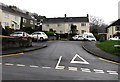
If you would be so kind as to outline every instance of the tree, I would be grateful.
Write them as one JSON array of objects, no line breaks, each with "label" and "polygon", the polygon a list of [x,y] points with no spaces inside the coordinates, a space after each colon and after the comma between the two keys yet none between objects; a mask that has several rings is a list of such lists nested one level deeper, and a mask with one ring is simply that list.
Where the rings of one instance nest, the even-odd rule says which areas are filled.
[{"label": "tree", "polygon": [[99,18],[94,16],[90,16],[90,32],[95,33],[105,33],[106,31],[106,29],[105,29],[108,25],[105,24],[103,20]]}]

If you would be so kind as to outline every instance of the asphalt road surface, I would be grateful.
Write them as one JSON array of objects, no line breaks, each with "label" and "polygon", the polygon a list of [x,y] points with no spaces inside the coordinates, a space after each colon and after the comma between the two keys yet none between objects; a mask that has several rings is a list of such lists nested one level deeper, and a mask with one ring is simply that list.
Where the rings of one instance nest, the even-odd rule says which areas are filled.
[{"label": "asphalt road surface", "polygon": [[118,64],[116,64],[99,59],[99,57],[96,57],[90,54],[83,49],[82,49],[81,45],[82,41],[49,41],[43,43],[48,44],[48,47],[38,50],[28,52],[24,53],[18,53],[18,55],[13,55],[11,56],[9,55],[5,57],[2,57],[2,62],[0,62],[0,63],[2,66],[2,75],[3,80],[118,80]]}]

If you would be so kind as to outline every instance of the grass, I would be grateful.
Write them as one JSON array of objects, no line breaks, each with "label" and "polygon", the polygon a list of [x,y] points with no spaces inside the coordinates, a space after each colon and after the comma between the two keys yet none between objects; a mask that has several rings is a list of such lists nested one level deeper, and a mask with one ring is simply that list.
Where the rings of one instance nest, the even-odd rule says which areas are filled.
[{"label": "grass", "polygon": [[97,47],[107,52],[120,57],[120,48],[115,48],[114,45],[118,45],[119,44],[120,46],[120,41],[106,40],[108,41],[101,42],[97,42],[96,45]]}]

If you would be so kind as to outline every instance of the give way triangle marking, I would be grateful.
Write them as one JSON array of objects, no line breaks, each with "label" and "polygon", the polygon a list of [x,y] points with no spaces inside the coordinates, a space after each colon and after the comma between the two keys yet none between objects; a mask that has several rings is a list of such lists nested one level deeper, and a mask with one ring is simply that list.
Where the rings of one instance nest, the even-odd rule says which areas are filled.
[{"label": "give way triangle marking", "polygon": [[[90,64],[88,62],[77,54],[73,57],[73,58],[70,63],[77,63],[86,64]],[[83,61],[75,61],[75,60],[77,57],[81,59]]]}]

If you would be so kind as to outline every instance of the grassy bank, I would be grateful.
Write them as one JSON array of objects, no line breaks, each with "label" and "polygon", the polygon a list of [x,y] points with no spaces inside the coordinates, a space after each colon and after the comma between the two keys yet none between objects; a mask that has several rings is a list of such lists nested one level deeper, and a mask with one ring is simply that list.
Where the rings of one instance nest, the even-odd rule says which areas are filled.
[{"label": "grassy bank", "polygon": [[97,42],[96,45],[97,47],[107,52],[120,57],[120,48],[116,48],[113,46],[119,44],[120,46],[120,41],[115,41],[109,40],[107,41],[101,42]]}]

